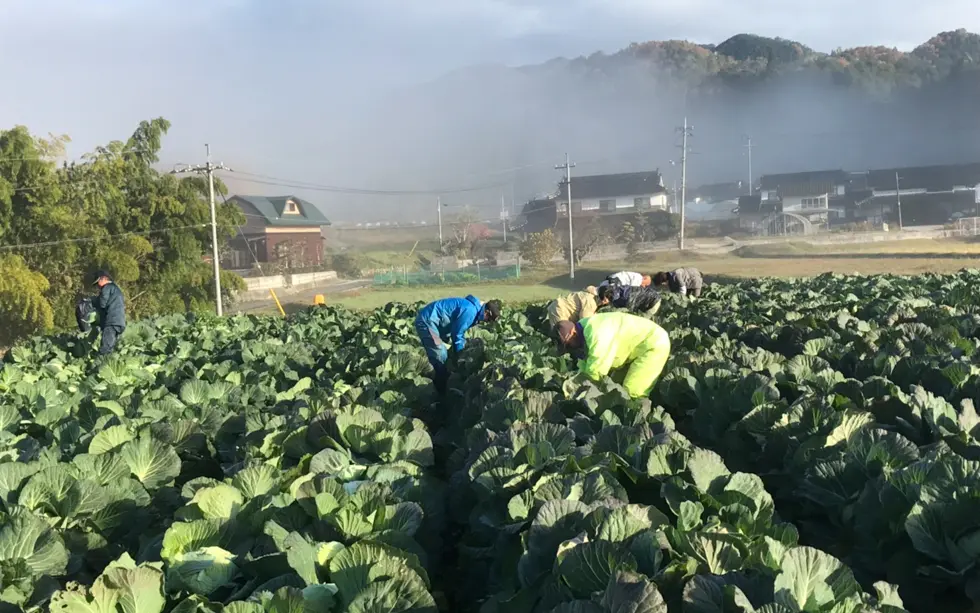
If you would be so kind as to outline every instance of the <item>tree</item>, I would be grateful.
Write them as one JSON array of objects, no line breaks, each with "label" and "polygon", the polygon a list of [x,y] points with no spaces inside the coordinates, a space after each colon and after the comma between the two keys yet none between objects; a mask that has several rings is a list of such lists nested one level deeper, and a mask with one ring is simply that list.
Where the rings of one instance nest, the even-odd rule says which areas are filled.
[{"label": "tree", "polygon": [[[36,276],[18,275],[39,287],[54,321],[49,325],[42,315],[20,320],[33,331],[74,327],[74,306],[78,296],[93,293],[88,278],[97,269],[107,269],[123,289],[131,318],[183,310],[210,311],[214,307],[213,270],[203,257],[211,252],[207,179],[197,176],[180,178],[154,170],[162,140],[171,124],[162,118],[141,122],[128,141],[114,141],[85,156],[81,162],[57,167],[55,160],[62,155],[65,137],[34,138],[24,126],[0,132],[0,241],[23,263],[21,267]],[[244,219],[237,207],[224,203],[218,205],[219,246],[236,234]],[[245,284],[238,276],[222,274],[223,293],[229,298]],[[220,181],[216,181],[216,193],[228,192]],[[46,311],[39,306],[33,311],[39,314]]]},{"label": "tree", "polygon": [[536,266],[544,266],[550,263],[556,256],[562,252],[562,247],[558,238],[551,229],[547,229],[541,232],[530,234],[525,241],[521,243],[519,252],[521,257]]},{"label": "tree", "polygon": [[[626,244],[627,248],[627,254],[631,256],[635,255],[637,251],[637,247],[640,240],[638,233],[632,222],[624,222],[617,237],[617,242]],[[638,213],[638,217],[642,220],[642,216]]]},{"label": "tree", "polygon": [[[602,226],[598,218],[592,218],[583,228],[577,229],[574,239],[574,255],[576,264],[582,262],[584,258],[590,255],[598,248],[604,244],[611,242],[609,235]],[[562,247],[566,258],[568,257],[568,247]]]},{"label": "tree", "polygon": [[22,257],[15,255],[1,255],[0,260],[0,320],[4,321],[0,329],[0,347],[5,348],[34,333],[47,331],[53,327],[53,313],[50,304],[44,294],[49,288],[48,281],[40,274],[29,269]]},{"label": "tree", "polygon": [[486,241],[490,235],[489,229],[485,225],[478,223],[479,219],[472,211],[466,210],[456,216],[450,225],[452,236],[443,247],[443,252],[461,257],[471,257],[481,243]]}]

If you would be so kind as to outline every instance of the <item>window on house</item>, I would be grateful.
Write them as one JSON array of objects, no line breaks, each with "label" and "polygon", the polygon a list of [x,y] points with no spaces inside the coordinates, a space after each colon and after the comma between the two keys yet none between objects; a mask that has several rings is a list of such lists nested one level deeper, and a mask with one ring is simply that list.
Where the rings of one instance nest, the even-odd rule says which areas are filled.
[{"label": "window on house", "polygon": [[599,208],[604,211],[610,211],[615,210],[616,206],[616,199],[605,199],[603,200],[599,200]]},{"label": "window on house", "polygon": [[573,202],[573,209],[577,208],[583,211],[587,211],[596,210],[600,209],[600,202],[592,200],[593,201],[577,202]]},{"label": "window on house", "polygon": [[637,207],[645,207],[651,205],[651,199],[647,197],[641,197],[633,199],[633,205]]},{"label": "window on house", "polygon": [[284,214],[295,215],[299,215],[300,213],[299,208],[295,202],[291,200],[287,200],[284,207]]}]

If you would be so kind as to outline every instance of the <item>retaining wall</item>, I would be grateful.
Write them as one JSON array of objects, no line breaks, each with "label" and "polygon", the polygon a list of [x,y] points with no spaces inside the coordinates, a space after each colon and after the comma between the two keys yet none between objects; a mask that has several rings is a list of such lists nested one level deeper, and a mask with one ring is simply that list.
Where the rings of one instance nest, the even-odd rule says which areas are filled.
[{"label": "retaining wall", "polygon": [[[272,275],[274,276],[252,277],[244,278],[248,292],[263,291],[267,291],[270,289],[282,289],[287,287],[287,277],[284,275]],[[337,273],[334,271],[320,271],[322,272],[305,273],[301,273],[289,275],[291,282],[288,286],[293,287],[323,283],[337,279]]]}]

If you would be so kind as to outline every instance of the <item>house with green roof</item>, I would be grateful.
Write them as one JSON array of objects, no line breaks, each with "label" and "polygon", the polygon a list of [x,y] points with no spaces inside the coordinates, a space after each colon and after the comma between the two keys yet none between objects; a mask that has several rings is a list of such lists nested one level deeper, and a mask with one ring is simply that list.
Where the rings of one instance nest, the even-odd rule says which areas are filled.
[{"label": "house with green roof", "polygon": [[294,196],[251,196],[235,195],[228,200],[240,208],[246,219],[246,223],[241,229],[241,233],[231,242],[225,265],[234,269],[250,269],[256,259],[260,264],[288,259],[292,267],[319,265],[323,259],[323,247],[322,228],[331,223],[314,204]]}]

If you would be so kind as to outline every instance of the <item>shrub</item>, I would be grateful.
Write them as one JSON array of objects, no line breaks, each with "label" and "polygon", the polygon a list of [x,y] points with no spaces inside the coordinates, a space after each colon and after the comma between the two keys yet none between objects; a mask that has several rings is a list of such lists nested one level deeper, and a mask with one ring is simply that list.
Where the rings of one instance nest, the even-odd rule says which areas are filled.
[{"label": "shrub", "polygon": [[560,253],[562,249],[559,239],[550,228],[541,232],[532,234],[521,244],[520,250],[520,254],[522,258],[528,261],[533,265],[539,266],[546,265]]}]

